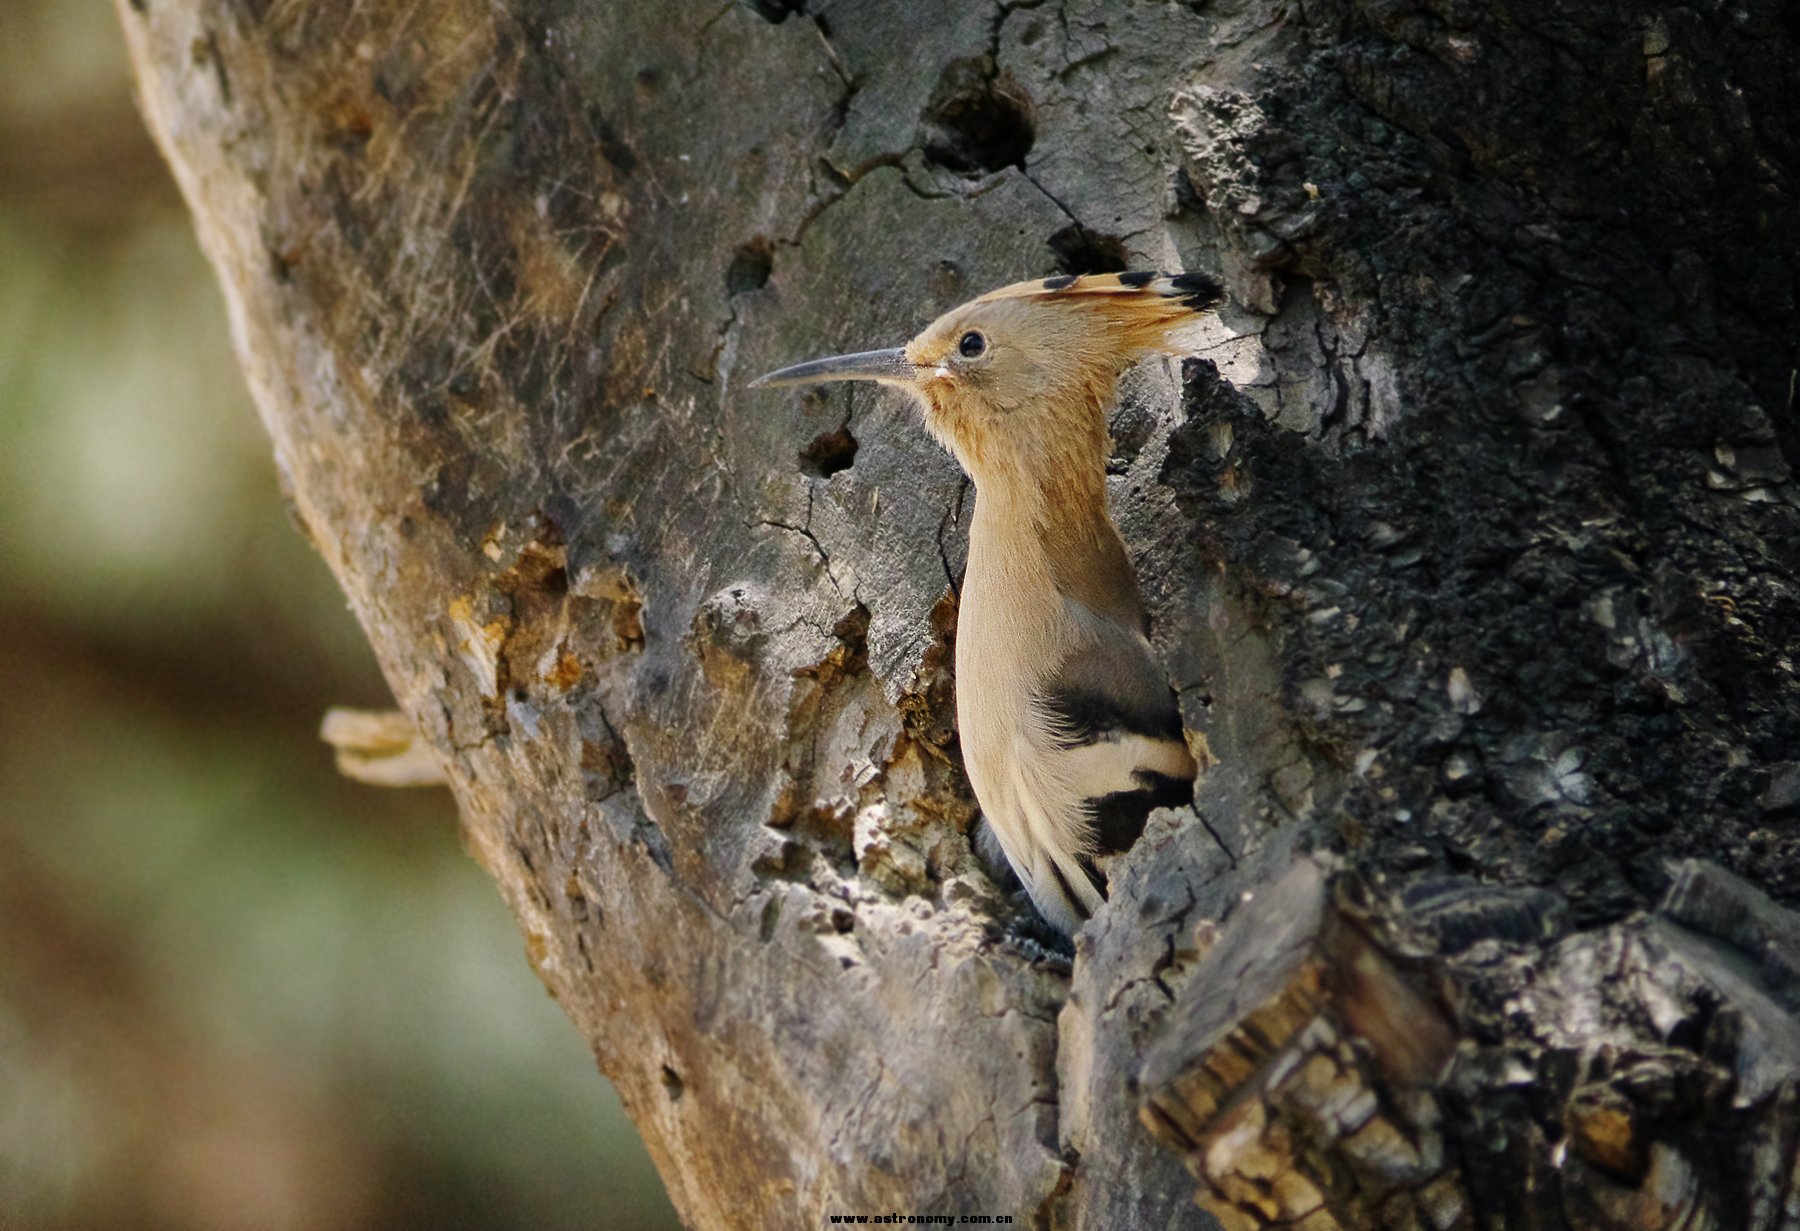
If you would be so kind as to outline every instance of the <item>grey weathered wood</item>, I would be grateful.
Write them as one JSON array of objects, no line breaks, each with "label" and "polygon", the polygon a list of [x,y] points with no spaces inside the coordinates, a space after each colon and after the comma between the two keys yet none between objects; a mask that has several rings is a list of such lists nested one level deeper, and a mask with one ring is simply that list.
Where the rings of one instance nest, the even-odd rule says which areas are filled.
[{"label": "grey weathered wood", "polygon": [[[146,114],[193,210],[299,519],[343,584],[402,706],[445,764],[474,851],[518,915],[532,961],[615,1082],[691,1225],[804,1227],[853,1210],[992,1212],[1051,1227],[1210,1226],[1193,1193],[1233,1226],[1294,1214],[1300,1226],[1654,1226],[1693,1210],[1688,1226],[1776,1226],[1794,1218],[1793,905],[1800,892],[1794,485],[1796,28],[1774,0],[1720,10],[1575,3],[1252,3],[478,5],[461,0],[120,0]],[[1135,373],[1116,421],[1115,501],[1189,725],[1214,761],[1192,813],[1156,817],[1067,964],[1004,935],[1017,910],[971,858],[948,675],[968,490],[902,404],[868,389],[746,397],[747,378],[802,356],[900,341],[944,307],[1018,276],[1124,264],[1222,268],[1237,301],[1194,361]]]}]

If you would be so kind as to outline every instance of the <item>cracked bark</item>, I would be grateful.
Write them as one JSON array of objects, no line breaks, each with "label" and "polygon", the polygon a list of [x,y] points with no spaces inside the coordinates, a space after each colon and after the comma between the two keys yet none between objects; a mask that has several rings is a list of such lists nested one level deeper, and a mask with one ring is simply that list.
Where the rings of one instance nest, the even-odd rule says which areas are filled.
[{"label": "cracked bark", "polygon": [[[518,915],[530,958],[612,1077],[693,1226],[807,1226],[852,1210],[1003,1212],[1048,1227],[1774,1227],[1800,1223],[1795,1128],[1800,895],[1795,454],[1795,22],[1774,0],[1721,9],[1573,1],[901,5],[835,2],[594,9],[563,2],[122,0],[146,114],[191,204],[299,519],[346,589],[403,707],[446,766],[473,850]],[[899,404],[867,390],[747,399],[745,378],[803,355],[898,342],[941,309],[1008,279],[1117,262],[1224,269],[1238,306],[1195,360],[1133,374],[1116,420],[1112,492],[1188,722],[1214,758],[1192,813],[1156,817],[1067,964],[1034,960],[1002,933],[1014,910],[970,856],[949,674],[965,485]]]}]

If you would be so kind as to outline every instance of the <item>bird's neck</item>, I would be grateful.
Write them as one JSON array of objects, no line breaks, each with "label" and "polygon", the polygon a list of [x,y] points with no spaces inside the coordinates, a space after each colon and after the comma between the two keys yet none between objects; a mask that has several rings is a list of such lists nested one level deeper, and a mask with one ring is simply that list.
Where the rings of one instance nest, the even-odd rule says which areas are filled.
[{"label": "bird's neck", "polygon": [[1026,536],[1048,545],[1108,519],[1104,467],[1098,461],[1085,465],[1059,465],[1054,467],[988,466],[972,472],[985,522],[993,532],[1004,532],[1011,536]]},{"label": "bird's neck", "polygon": [[1134,572],[1107,507],[1104,461],[1096,457],[1075,465],[1075,459],[1060,459],[1062,464],[1035,472],[1029,468],[985,468],[973,475],[977,491],[975,512],[972,520],[970,566],[1006,575],[1007,587],[1048,586],[1095,612],[1133,628],[1141,627],[1143,615]]},{"label": "bird's neck", "polygon": [[1047,536],[1107,519],[1105,463],[1110,448],[1105,423],[1097,409],[1074,417],[1066,414],[1025,417],[1022,409],[1007,421],[952,435],[950,444],[988,506],[1016,527],[1032,527]]}]

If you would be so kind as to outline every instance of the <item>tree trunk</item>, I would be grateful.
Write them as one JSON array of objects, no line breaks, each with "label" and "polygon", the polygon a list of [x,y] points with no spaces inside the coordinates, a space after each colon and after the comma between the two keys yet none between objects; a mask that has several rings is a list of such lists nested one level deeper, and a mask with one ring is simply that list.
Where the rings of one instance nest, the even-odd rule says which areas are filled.
[{"label": "tree trunk", "polygon": [[[1769,1227],[1800,1224],[1800,917],[1800,704],[1796,559],[1796,20],[1777,0],[1639,7],[1608,0],[1307,0],[1303,3],[810,3],[587,5],[558,0],[121,0],[146,113],[195,213],[300,521],[343,583],[403,707],[443,758],[473,849],[519,917],[531,960],[617,1085],[691,1226],[812,1227],[834,1212],[985,1213],[1052,1227]],[[971,857],[948,670],[969,491],[903,405],[877,390],[748,395],[748,377],[820,353],[899,343],[940,310],[1015,277],[1125,267],[1223,268],[1237,304],[1204,356],[1134,376],[1116,421],[1114,497],[1190,727],[1213,756],[1193,812],[1158,814],[1067,962],[1009,938],[1020,912]]]}]

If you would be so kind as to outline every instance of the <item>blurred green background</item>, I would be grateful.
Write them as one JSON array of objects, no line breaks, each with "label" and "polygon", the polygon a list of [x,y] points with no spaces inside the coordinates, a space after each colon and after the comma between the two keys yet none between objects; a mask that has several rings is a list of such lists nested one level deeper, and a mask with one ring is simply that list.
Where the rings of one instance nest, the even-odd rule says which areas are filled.
[{"label": "blurred green background", "polygon": [[501,899],[463,850],[447,792],[385,792],[339,780],[315,729],[328,704],[391,705],[369,652],[324,567],[286,520],[269,451],[230,351],[222,305],[172,184],[133,109],[121,40],[110,4],[10,0],[0,8],[0,1228],[647,1228],[677,1225],[645,1153],[582,1042],[533,977]]}]

